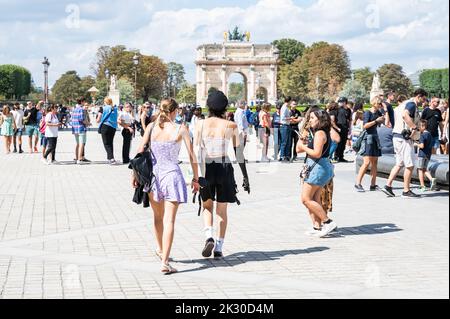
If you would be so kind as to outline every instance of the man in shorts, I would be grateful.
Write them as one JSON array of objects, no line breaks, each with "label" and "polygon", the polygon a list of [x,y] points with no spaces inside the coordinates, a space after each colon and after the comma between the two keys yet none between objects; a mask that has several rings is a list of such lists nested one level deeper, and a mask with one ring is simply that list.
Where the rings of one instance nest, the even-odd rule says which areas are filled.
[{"label": "man in shorts", "polygon": [[[30,153],[38,153],[37,145],[39,140],[39,136],[38,110],[35,105],[34,106],[30,100],[27,104],[27,108],[24,113],[25,130],[25,134],[29,136],[29,145]],[[34,137],[34,148],[33,145],[33,135]]]},{"label": "man in shorts", "polygon": [[393,139],[394,149],[396,156],[396,165],[391,171],[387,184],[382,190],[388,197],[394,197],[396,196],[392,188],[392,183],[402,168],[405,168],[404,175],[404,190],[402,196],[404,198],[419,198],[422,197],[412,192],[410,188],[411,179],[417,157],[414,148],[414,142],[409,135],[413,135],[419,130],[414,120],[417,118],[419,110],[418,107],[422,105],[427,98],[428,93],[422,89],[417,89],[414,94],[414,98],[399,106],[395,111],[395,126],[393,130]]}]

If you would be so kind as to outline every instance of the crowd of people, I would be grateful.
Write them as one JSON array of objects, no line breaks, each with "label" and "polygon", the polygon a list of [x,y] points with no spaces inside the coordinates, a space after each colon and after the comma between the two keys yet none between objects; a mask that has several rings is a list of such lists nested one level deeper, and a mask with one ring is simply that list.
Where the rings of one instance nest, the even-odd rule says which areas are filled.
[{"label": "crowd of people", "polygon": [[[176,214],[180,204],[187,203],[188,191],[178,158],[182,143],[186,146],[193,175],[190,185],[194,193],[199,193],[203,215],[205,239],[202,256],[222,258],[228,221],[227,212],[228,204],[240,203],[237,197],[238,188],[228,150],[232,148],[243,177],[242,187],[250,194],[250,184],[244,151],[253,129],[262,148],[260,162],[279,161],[287,164],[299,160],[299,154],[305,154],[305,163],[300,175],[302,184],[301,200],[311,217],[312,229],[307,234],[324,238],[336,229],[338,225],[328,217],[333,208],[334,164],[348,162],[344,155],[354,151],[364,159],[356,178],[355,187],[356,192],[366,192],[362,182],[367,171],[371,169],[370,191],[381,191],[390,197],[396,197],[391,184],[404,167],[404,199],[421,197],[411,191],[411,177],[415,167],[418,171],[422,192],[437,189],[436,178],[427,170],[433,153],[448,154],[449,124],[448,101],[433,97],[428,101],[428,92],[418,88],[411,99],[393,92],[373,98],[369,109],[344,97],[328,104],[325,109],[318,106],[311,106],[300,112],[296,101],[289,97],[272,112],[272,104],[264,103],[253,111],[242,100],[233,114],[227,113],[228,99],[221,91],[212,92],[208,97],[206,118],[200,107],[182,107],[173,99],[165,99],[158,105],[146,103],[136,109],[130,102],[117,108],[107,96],[102,107],[95,110],[93,122],[89,114],[91,107],[82,97],[66,115],[54,104],[44,109],[42,101],[35,105],[28,101],[26,108],[18,104],[4,106],[0,120],[1,133],[5,140],[6,153],[14,152],[23,153],[22,134],[28,135],[30,153],[38,152],[38,140],[42,147],[42,161],[46,164],[55,163],[58,132],[65,118],[70,118],[69,125],[75,140],[75,164],[90,163],[85,155],[88,129],[96,121],[109,165],[117,165],[114,154],[114,137],[119,128],[123,139],[122,160],[124,164],[130,163],[131,142],[138,131],[142,137],[138,154],[150,152],[152,173],[149,183],[140,183],[135,170],[132,176],[132,184],[141,199],[146,196],[154,214],[154,227],[157,245],[156,254],[162,261],[161,272],[168,275],[177,271],[168,263],[173,240]],[[382,188],[377,185],[377,160],[384,154],[395,154],[396,161],[386,185]],[[214,216],[217,216],[217,235],[214,234]],[[269,157],[269,147],[273,143],[273,155]],[[425,186],[425,176],[430,182],[430,189]]]}]

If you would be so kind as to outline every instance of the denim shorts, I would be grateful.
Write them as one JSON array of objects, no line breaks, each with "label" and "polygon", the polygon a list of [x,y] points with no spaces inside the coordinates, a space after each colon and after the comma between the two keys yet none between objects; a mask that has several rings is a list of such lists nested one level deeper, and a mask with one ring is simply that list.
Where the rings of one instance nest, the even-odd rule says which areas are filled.
[{"label": "denim shorts", "polygon": [[37,136],[39,132],[39,128],[37,124],[33,125],[26,125],[25,127],[25,131],[26,135],[31,136]]},{"label": "denim shorts", "polygon": [[76,144],[86,144],[87,138],[87,132],[85,132],[78,134],[74,134],[76,142]]},{"label": "denim shorts", "polygon": [[[309,177],[304,180],[304,182],[313,185],[323,187],[329,183],[334,176],[334,167],[328,158],[321,158],[309,174]],[[314,160],[308,158],[306,165],[311,167],[315,164]]]},{"label": "denim shorts", "polygon": [[440,138],[438,137],[433,137],[433,143],[432,141],[433,148],[438,149],[440,148]]}]

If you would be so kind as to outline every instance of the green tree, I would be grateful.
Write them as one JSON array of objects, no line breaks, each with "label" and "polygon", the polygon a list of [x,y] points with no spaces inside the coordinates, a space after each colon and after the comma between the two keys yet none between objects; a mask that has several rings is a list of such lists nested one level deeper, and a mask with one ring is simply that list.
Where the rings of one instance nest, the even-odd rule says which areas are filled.
[{"label": "green tree", "polygon": [[118,89],[120,93],[120,102],[121,104],[125,104],[126,102],[130,102],[134,103],[134,88],[132,84],[126,79],[123,78],[118,80],[117,85]]},{"label": "green tree", "polygon": [[305,69],[301,59],[297,59],[293,64],[289,65],[284,65],[280,67],[278,86],[280,91],[283,96],[290,96],[297,99],[301,102],[306,102],[308,97],[308,74],[306,69]]},{"label": "green tree", "polygon": [[20,99],[24,96],[28,95],[31,91],[31,76],[30,72],[26,69],[20,66],[14,65],[0,65],[0,94],[5,96],[7,98],[11,98]]},{"label": "green tree", "polygon": [[229,103],[236,103],[241,100],[245,100],[244,93],[244,87],[243,83],[238,83],[234,82],[229,84],[228,97]]},{"label": "green tree", "polygon": [[386,92],[391,91],[408,96],[412,93],[413,89],[412,83],[410,79],[406,75],[403,70],[402,66],[395,64],[385,64],[378,69],[378,73],[380,77],[381,87]]},{"label": "green tree", "polygon": [[373,80],[375,73],[371,71],[370,67],[366,67],[362,68],[353,70],[354,79],[364,86],[363,87],[367,91],[365,92],[370,92],[372,87]]},{"label": "green tree", "polygon": [[442,70],[442,87],[443,97],[448,98],[449,96],[449,69],[447,68]]},{"label": "green tree", "polygon": [[347,97],[351,101],[364,103],[368,101],[368,94],[364,87],[359,81],[350,79],[345,82],[343,89],[340,93],[340,97],[341,96]]},{"label": "green tree", "polygon": [[58,103],[73,104],[77,98],[81,97],[84,93],[81,86],[81,80],[76,71],[68,71],[59,78],[55,83],[52,89],[52,96],[54,101]]},{"label": "green tree", "polygon": [[350,63],[347,52],[342,46],[335,44],[330,44],[326,42],[317,42],[305,50],[300,62],[301,70],[307,77],[307,90],[309,98],[314,100],[318,97],[320,101],[335,99],[340,91],[341,91],[346,80],[350,78],[351,72],[350,67]]},{"label": "green tree", "polygon": [[282,64],[292,64],[297,58],[301,57],[306,47],[305,44],[294,39],[282,39],[278,40],[274,40],[272,44],[279,50],[280,58]]},{"label": "green tree", "polygon": [[185,75],[185,71],[183,65],[173,62],[169,62],[167,65],[167,78],[166,83],[167,87],[166,89],[169,95],[174,97],[177,96],[177,93],[185,83],[186,81],[184,77]]},{"label": "green tree", "polygon": [[147,101],[151,98],[160,99],[163,92],[163,84],[167,77],[167,67],[161,59],[155,56],[139,55],[139,63],[137,67],[133,64],[133,58],[136,53],[135,51],[128,51],[124,45],[113,46],[115,47],[104,46],[100,47],[97,52],[95,61],[92,68],[98,79],[105,79],[105,71],[108,70],[110,75],[115,74],[119,79],[123,78],[134,84],[135,74],[137,70],[137,90],[138,94],[143,100]]},{"label": "green tree", "polygon": [[82,96],[86,98],[87,101],[91,103],[92,102],[92,98],[88,91],[91,87],[95,86],[95,79],[91,76],[84,76],[86,77],[82,77],[80,81],[80,92]]},{"label": "green tree", "polygon": [[178,92],[176,98],[178,102],[182,103],[191,104],[195,104],[196,102],[196,87],[195,85],[191,85],[185,84]]},{"label": "green tree", "polygon": [[419,75],[420,83],[421,87],[423,88],[431,94],[440,97],[448,97],[448,68],[446,69],[433,69],[425,70]]}]

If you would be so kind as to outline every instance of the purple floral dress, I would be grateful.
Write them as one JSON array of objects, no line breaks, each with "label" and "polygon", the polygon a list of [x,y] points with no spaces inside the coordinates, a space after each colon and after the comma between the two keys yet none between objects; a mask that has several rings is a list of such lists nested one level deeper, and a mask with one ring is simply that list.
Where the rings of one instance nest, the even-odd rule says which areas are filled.
[{"label": "purple floral dress", "polygon": [[152,141],[151,143],[151,147],[153,155],[153,172],[155,176],[155,181],[151,189],[143,190],[147,192],[150,191],[153,193],[153,199],[158,202],[165,201],[183,203],[187,203],[188,193],[186,183],[181,170],[178,164],[178,158],[181,147],[181,142],[173,141],[166,142]]}]

